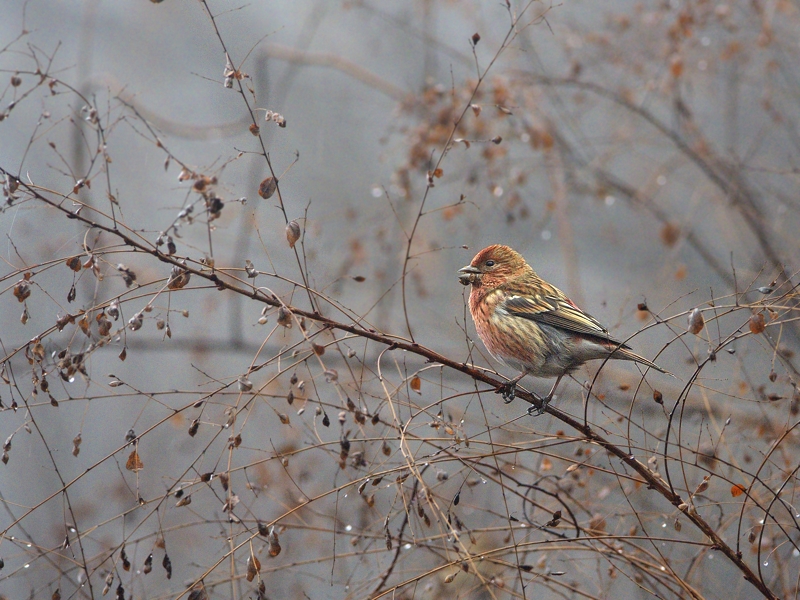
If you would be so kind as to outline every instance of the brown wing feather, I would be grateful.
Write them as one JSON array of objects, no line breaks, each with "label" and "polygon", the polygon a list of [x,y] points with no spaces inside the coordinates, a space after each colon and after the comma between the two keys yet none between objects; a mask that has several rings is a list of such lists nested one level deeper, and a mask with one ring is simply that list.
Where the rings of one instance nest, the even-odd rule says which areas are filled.
[{"label": "brown wing feather", "polygon": [[531,320],[558,328],[566,331],[594,337],[606,342],[618,345],[623,349],[628,349],[628,346],[610,336],[609,332],[593,317],[576,307],[568,298],[555,295],[544,295],[526,296],[511,295],[503,304],[503,308],[511,315]]}]

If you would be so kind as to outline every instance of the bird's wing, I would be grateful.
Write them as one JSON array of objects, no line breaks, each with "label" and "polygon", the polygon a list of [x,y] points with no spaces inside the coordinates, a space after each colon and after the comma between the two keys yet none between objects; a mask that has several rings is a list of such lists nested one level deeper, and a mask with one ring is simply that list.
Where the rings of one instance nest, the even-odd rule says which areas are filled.
[{"label": "bird's wing", "polygon": [[611,337],[608,331],[592,316],[584,312],[576,306],[565,296],[561,296],[556,293],[552,294],[532,295],[518,295],[511,293],[502,304],[502,308],[513,316],[528,319],[573,333],[588,335],[627,348],[628,346]]}]

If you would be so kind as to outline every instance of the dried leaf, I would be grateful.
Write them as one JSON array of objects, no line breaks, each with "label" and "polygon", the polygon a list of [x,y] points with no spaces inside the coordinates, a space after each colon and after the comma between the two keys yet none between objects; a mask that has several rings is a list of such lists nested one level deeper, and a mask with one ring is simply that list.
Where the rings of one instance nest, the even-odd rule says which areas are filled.
[{"label": "dried leaf", "polygon": [[129,456],[126,463],[126,469],[130,471],[137,472],[143,469],[143,464],[138,454],[137,450],[133,450]]},{"label": "dried leaf", "polygon": [[731,496],[733,497],[737,497],[745,493],[746,489],[743,485],[740,484],[736,484],[731,487]]},{"label": "dried leaf", "polygon": [[419,376],[415,376],[411,379],[410,383],[410,387],[411,389],[419,394],[421,394],[421,380]]}]

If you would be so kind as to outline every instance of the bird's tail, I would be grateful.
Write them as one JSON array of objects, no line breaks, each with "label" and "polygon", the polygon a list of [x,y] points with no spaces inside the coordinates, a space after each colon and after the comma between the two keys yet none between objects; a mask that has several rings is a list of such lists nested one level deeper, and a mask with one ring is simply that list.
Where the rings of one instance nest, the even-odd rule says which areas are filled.
[{"label": "bird's tail", "polygon": [[611,354],[611,358],[626,360],[637,362],[663,373],[670,375],[674,377],[674,375],[668,371],[660,367],[651,361],[637,354],[626,348],[619,348]]}]

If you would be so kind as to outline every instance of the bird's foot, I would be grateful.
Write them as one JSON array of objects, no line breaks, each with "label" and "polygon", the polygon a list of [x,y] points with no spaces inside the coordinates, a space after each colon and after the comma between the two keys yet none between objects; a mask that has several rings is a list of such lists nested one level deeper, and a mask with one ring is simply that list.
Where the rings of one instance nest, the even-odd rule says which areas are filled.
[{"label": "bird's foot", "polygon": [[504,402],[506,404],[512,403],[516,396],[516,382],[508,382],[501,385],[496,388],[495,393],[501,394]]},{"label": "bird's foot", "polygon": [[552,394],[544,398],[539,398],[540,402],[540,406],[531,405],[528,409],[527,412],[529,416],[540,416],[546,412],[546,409],[552,398]]}]

